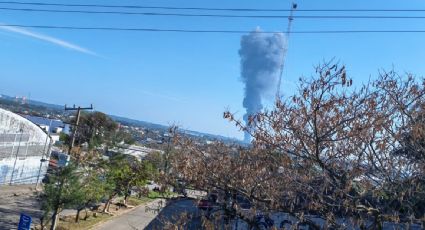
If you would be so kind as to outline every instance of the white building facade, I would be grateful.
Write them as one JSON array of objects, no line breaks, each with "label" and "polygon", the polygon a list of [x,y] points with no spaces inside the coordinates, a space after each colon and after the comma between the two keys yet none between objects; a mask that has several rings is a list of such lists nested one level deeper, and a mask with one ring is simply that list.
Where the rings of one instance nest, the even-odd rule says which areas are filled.
[{"label": "white building facade", "polygon": [[23,117],[19,115],[6,110],[0,109],[0,185],[15,184],[34,184],[41,181],[47,171],[48,166],[52,141],[48,134],[40,127]]}]

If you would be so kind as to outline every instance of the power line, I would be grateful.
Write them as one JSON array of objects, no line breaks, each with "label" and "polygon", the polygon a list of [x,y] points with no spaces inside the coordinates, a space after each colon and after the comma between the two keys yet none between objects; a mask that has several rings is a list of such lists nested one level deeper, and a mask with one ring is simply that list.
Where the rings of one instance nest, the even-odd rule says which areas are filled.
[{"label": "power line", "polygon": [[[143,32],[171,32],[194,33],[228,33],[239,34],[248,33],[252,31],[232,30],[203,30],[181,29],[169,29],[147,28],[134,28],[112,27],[86,27],[64,26],[59,26],[37,25],[33,25],[11,24],[4,24],[0,26],[1,27],[15,27],[30,28],[51,29],[55,29],[78,30],[89,30],[112,31],[127,31],[138,32],[136,31]],[[261,33],[277,33],[275,32],[271,32],[265,31]]]},{"label": "power line", "polygon": [[[198,14],[176,13],[168,13],[146,12],[117,11],[102,11],[80,10],[69,10],[49,9],[27,8],[22,8],[0,7],[0,10],[16,11],[37,12],[60,13],[73,13],[96,14],[106,14],[129,15],[156,16],[166,16],[189,17],[203,17],[226,18],[253,18],[274,19],[278,19],[287,18],[291,15],[246,15],[224,14]],[[425,19],[425,16],[377,16],[365,15],[361,16],[353,15],[297,15],[291,17],[298,19]]]},{"label": "power line", "polygon": [[230,18],[286,18],[289,16],[275,15],[241,15],[219,14],[198,14],[176,13],[168,13],[146,12],[142,12],[120,11],[103,11],[81,10],[66,10],[50,9],[28,8],[18,8],[4,7],[0,7],[0,10],[17,11],[38,12],[61,13],[73,13],[96,14],[108,14],[127,15],[131,15],[154,16],[167,16],[190,17],[207,17]]},{"label": "power line", "polygon": [[[113,27],[88,27],[66,26],[35,25],[11,24],[2,24],[0,27],[15,27],[28,28],[51,29],[76,30],[85,30],[108,31],[117,31],[140,32],[166,32],[189,33],[211,33],[234,34],[245,34],[250,33],[253,31],[235,30],[204,30],[182,29],[171,29],[149,28],[135,28]],[[301,31],[291,31],[291,34],[350,34],[373,33],[425,33],[425,30],[307,30]],[[282,31],[278,31],[274,32],[270,31],[261,31],[261,33],[266,33],[270,34],[275,33],[283,33]]]},{"label": "power line", "polygon": [[[0,4],[30,5],[37,6],[50,6],[73,7],[87,7],[110,8],[118,8],[141,9],[154,9],[177,10],[188,10],[211,11],[240,11],[263,12],[290,12],[290,9],[252,8],[219,8],[197,7],[183,7],[161,6],[155,6],[133,5],[116,5],[94,4],[74,4],[56,3],[34,2],[12,1],[0,1]],[[296,11],[305,12],[425,12],[425,9],[299,9]]]}]

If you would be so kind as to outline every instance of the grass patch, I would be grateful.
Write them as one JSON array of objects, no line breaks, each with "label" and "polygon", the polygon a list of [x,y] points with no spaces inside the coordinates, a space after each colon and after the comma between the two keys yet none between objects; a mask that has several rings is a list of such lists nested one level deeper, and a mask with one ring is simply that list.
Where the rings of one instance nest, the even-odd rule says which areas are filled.
[{"label": "grass patch", "polygon": [[[84,210],[80,214],[80,219],[78,223],[75,223],[75,215],[65,217],[60,220],[57,227],[58,230],[84,230],[89,229],[96,225],[97,224],[105,221],[114,217],[113,215],[97,212],[96,211],[96,216],[92,215],[95,213],[89,211],[88,215],[88,219],[84,220],[85,214]],[[128,205],[134,206],[138,206],[148,202],[152,199],[148,197],[136,198],[138,197],[129,197],[128,200]],[[116,210],[115,204],[114,206],[112,203],[111,207],[111,211]]]},{"label": "grass patch", "polygon": [[159,192],[153,191],[149,191],[148,198],[151,199],[155,199],[161,196]]},{"label": "grass patch", "polygon": [[70,216],[73,218],[67,218],[63,221],[59,221],[57,229],[60,230],[84,230],[89,229],[95,225],[108,219],[112,217],[111,215],[102,213],[97,213],[96,217],[93,217],[93,215],[91,215],[86,220],[80,219],[79,223],[75,223],[74,218],[75,220],[75,216]]},{"label": "grass patch", "polygon": [[168,191],[164,193],[160,193],[155,191],[149,191],[148,198],[152,199],[163,198],[169,198],[177,195],[177,193],[172,192]]},{"label": "grass patch", "polygon": [[139,198],[135,197],[129,197],[128,200],[128,205],[134,206],[138,206],[140,205],[148,202],[151,201],[151,198],[147,197],[143,197]]}]

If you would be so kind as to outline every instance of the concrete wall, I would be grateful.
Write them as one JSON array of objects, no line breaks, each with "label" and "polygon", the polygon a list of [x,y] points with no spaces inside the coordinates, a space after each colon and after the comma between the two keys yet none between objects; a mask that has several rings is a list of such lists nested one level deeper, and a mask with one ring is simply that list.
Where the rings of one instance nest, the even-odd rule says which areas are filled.
[{"label": "concrete wall", "polygon": [[19,115],[13,113],[4,109],[0,109],[0,134],[5,133],[5,134],[10,133],[20,133],[22,132],[30,135],[30,142],[37,142],[42,143],[45,141],[47,134],[39,127],[25,118]]},{"label": "concrete wall", "polygon": [[47,170],[48,162],[41,162],[42,159],[49,159],[50,155],[50,146],[52,142],[50,137],[39,127],[25,118],[6,110],[0,109],[0,184],[27,184],[36,183],[38,178],[40,181],[44,176]]},{"label": "concrete wall", "polygon": [[0,184],[10,184],[12,181],[12,184],[33,184],[37,183],[37,179],[42,180],[46,173],[48,164],[48,161],[44,162],[41,162],[41,157],[28,157],[24,159],[16,159],[16,165],[14,158],[7,158],[0,161]]}]

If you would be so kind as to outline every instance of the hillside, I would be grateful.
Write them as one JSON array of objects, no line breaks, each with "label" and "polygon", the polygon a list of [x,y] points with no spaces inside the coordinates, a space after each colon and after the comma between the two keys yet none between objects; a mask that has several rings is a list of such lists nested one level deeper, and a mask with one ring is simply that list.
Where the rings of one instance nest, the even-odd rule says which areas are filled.
[{"label": "hillside", "polygon": [[[35,100],[26,100],[25,102],[20,98],[16,99],[15,97],[0,94],[0,107],[15,112],[15,113],[52,118],[63,120],[72,114],[64,110],[64,106],[60,105],[52,104],[39,101]],[[127,126],[139,127],[144,128],[150,130],[157,130],[163,132],[167,132],[168,126],[124,117],[108,114],[113,120]],[[181,132],[187,135],[195,138],[211,140],[220,140],[218,141],[237,143],[242,144],[239,140],[235,138],[230,138],[218,135],[210,134],[197,131],[189,130],[182,129]]]}]

